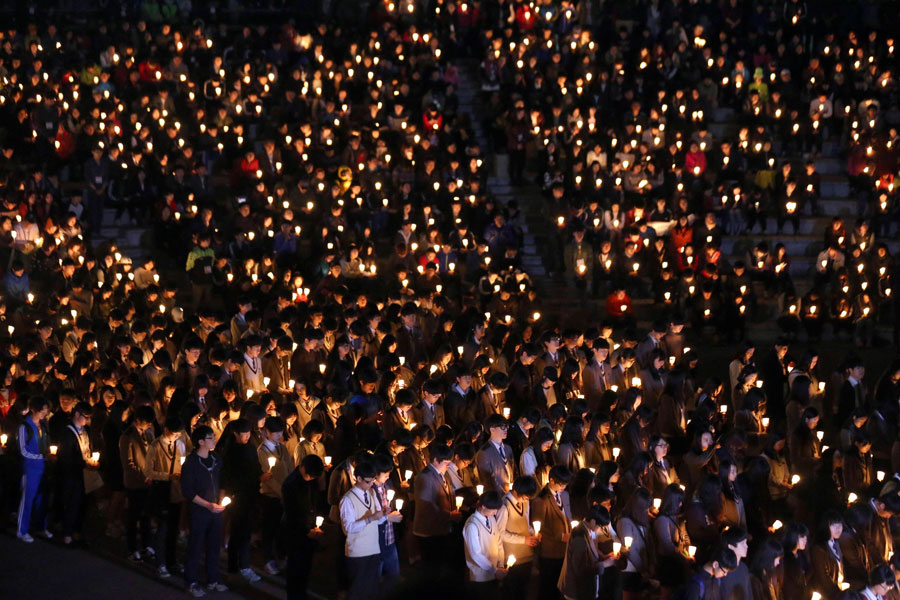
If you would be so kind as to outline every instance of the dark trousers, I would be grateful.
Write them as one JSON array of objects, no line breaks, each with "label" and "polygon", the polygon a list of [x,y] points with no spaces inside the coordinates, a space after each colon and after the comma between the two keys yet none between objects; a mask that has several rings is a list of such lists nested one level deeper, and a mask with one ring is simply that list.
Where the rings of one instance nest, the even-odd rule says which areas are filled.
[{"label": "dark trousers", "polygon": [[128,552],[133,553],[138,550],[137,535],[140,530],[141,542],[145,547],[152,546],[152,539],[150,518],[147,509],[147,502],[149,494],[149,489],[144,488],[140,489],[126,489],[127,500],[126,523],[126,539]]},{"label": "dark trousers", "polygon": [[157,522],[157,528],[154,543],[154,549],[156,553],[158,566],[165,566],[171,569],[176,565],[176,545],[179,531],[181,512],[181,503],[166,502],[163,506],[158,507],[154,515]]},{"label": "dark trousers", "polygon": [[379,588],[378,583],[380,575],[381,561],[381,554],[362,557],[347,557],[347,566],[350,582],[348,593],[348,600],[368,600],[376,596]]},{"label": "dark trousers", "polygon": [[306,544],[296,545],[292,543],[287,553],[287,565],[285,574],[286,580],[287,600],[307,600],[307,590],[314,554],[315,544]]},{"label": "dark trousers", "polygon": [[206,580],[207,584],[219,582],[219,556],[221,545],[223,522],[222,513],[213,513],[206,509],[197,505],[191,505],[190,510],[190,530],[184,576],[187,586],[198,582],[201,554],[205,552]]},{"label": "dark trousers", "polygon": [[235,494],[233,503],[229,509],[231,514],[230,533],[228,544],[228,572],[236,572],[242,569],[250,567],[250,544],[256,507],[255,496],[250,496],[243,494]]},{"label": "dark trousers", "polygon": [[539,558],[539,597],[542,600],[555,600],[559,598],[560,594],[558,590],[558,582],[564,559],[548,558]]},{"label": "dark trousers", "polygon": [[451,541],[449,534],[446,535],[417,537],[419,545],[422,562],[426,568],[436,572],[446,569],[448,561],[452,559],[449,553]]},{"label": "dark trousers", "polygon": [[532,568],[532,561],[526,562],[518,562],[510,568],[507,575],[503,580],[503,596],[504,600],[521,600],[527,597],[527,588]]},{"label": "dark trousers", "polygon": [[69,537],[76,533],[80,533],[82,527],[85,499],[84,479],[80,471],[76,474],[65,474],[61,483],[61,489],[63,512],[63,536]]},{"label": "dark trousers", "polygon": [[279,532],[283,510],[281,500],[270,496],[261,495],[260,500],[262,511],[262,549],[264,560],[268,561],[276,559],[276,547],[279,541]]},{"label": "dark trousers", "polygon": [[494,580],[493,581],[481,582],[468,582],[467,587],[469,590],[469,597],[473,600],[495,600],[498,596],[498,581]]}]

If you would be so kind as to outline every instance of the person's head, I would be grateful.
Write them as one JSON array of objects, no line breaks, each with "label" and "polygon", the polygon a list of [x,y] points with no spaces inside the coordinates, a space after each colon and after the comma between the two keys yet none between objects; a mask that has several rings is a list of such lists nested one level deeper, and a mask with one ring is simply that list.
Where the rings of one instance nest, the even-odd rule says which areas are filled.
[{"label": "person's head", "polygon": [[73,409],[72,408],[71,418],[73,425],[79,428],[83,427],[89,423],[92,409],[89,403],[82,401],[77,403]]},{"label": "person's head", "polygon": [[266,439],[276,444],[281,443],[285,430],[285,423],[284,419],[278,416],[268,416],[265,421],[264,430]]},{"label": "person's head", "polygon": [[230,423],[230,429],[235,439],[238,444],[246,444],[250,441],[252,425],[248,419],[242,417],[235,420]]},{"label": "person's head", "polygon": [[685,492],[678,483],[668,484],[664,492],[660,506],[659,515],[673,517],[680,514],[682,510],[685,496]]},{"label": "person's head", "polygon": [[843,518],[839,512],[835,510],[829,510],[823,515],[822,522],[822,528],[827,540],[838,540],[841,536],[843,532],[844,524]]},{"label": "person's head", "polygon": [[364,491],[368,491],[376,481],[376,470],[371,461],[369,460],[357,460],[354,471],[356,479],[356,483],[355,485]]},{"label": "person's head", "polygon": [[791,522],[786,526],[783,542],[786,552],[795,553],[806,550],[809,532],[807,528],[803,523],[797,522]]},{"label": "person's head", "polygon": [[499,493],[493,490],[491,490],[483,493],[478,500],[477,506],[477,510],[487,517],[494,517],[502,505],[502,498]]},{"label": "person's head", "polygon": [[748,547],[748,535],[746,530],[738,526],[731,526],[724,530],[721,535],[721,542],[723,546],[733,551],[739,562],[747,557]]},{"label": "person's head", "polygon": [[485,422],[485,428],[489,431],[492,441],[499,442],[506,439],[508,431],[508,421],[500,414],[495,413],[490,415]]},{"label": "person's head", "polygon": [[703,566],[715,579],[720,579],[738,567],[738,560],[734,552],[727,548],[723,547],[713,554],[708,562]]},{"label": "person's head", "polygon": [[325,467],[323,460],[317,454],[307,454],[303,458],[298,466],[299,471],[305,480],[310,481],[316,480],[324,473]]},{"label": "person's head", "polygon": [[564,465],[554,465],[551,469],[549,475],[548,488],[554,493],[564,491],[571,480],[573,476],[570,470]]},{"label": "person's head", "polygon": [[191,441],[198,453],[207,452],[211,452],[215,449],[216,443],[216,437],[213,431],[209,426],[203,425],[198,425],[191,433]]},{"label": "person's head", "polygon": [[519,498],[531,498],[537,493],[538,489],[537,483],[533,476],[524,475],[516,478],[513,483],[512,491],[515,496]]},{"label": "person's head", "polygon": [[587,514],[581,522],[591,531],[596,533],[602,528],[608,526],[611,520],[609,512],[604,506],[595,506],[590,508]]},{"label": "person's head", "polygon": [[868,576],[868,588],[879,597],[884,597],[896,584],[896,578],[890,566],[885,564],[881,564],[873,569]]},{"label": "person's head", "polygon": [[436,470],[442,474],[445,473],[453,457],[453,450],[448,446],[440,445],[436,445],[431,448],[430,456],[431,460],[431,464]]},{"label": "person's head", "polygon": [[137,430],[142,433],[152,427],[156,419],[154,410],[150,405],[144,404],[137,407],[134,412],[134,425]]}]

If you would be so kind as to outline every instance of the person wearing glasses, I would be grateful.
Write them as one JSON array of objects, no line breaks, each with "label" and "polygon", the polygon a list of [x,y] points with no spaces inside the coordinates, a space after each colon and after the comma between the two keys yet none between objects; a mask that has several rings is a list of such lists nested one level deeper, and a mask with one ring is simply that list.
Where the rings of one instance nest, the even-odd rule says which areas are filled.
[{"label": "person wearing glasses", "polygon": [[216,438],[212,429],[205,425],[198,425],[190,435],[195,449],[185,460],[181,470],[181,485],[184,498],[190,503],[189,516],[190,530],[184,576],[188,591],[195,597],[203,597],[206,592],[198,584],[201,553],[205,552],[207,590],[223,592],[229,588],[219,581],[219,561],[223,524],[223,494],[220,489],[222,462],[214,453]]},{"label": "person wearing glasses", "polygon": [[868,586],[860,592],[860,596],[865,600],[883,600],[887,595],[896,585],[896,580],[893,571],[889,565],[882,564],[876,567],[869,573],[868,582]]},{"label": "person wearing glasses", "polygon": [[490,434],[490,440],[476,453],[476,462],[481,481],[487,490],[494,490],[502,497],[509,492],[514,474],[514,457],[512,449],[505,441],[508,431],[508,421],[501,415],[496,413],[489,416],[485,422],[486,428]]},{"label": "person wearing glasses", "polygon": [[343,532],[346,536],[345,551],[349,579],[348,600],[368,600],[374,597],[378,590],[382,560],[379,539],[379,526],[390,518],[395,518],[400,515],[396,511],[392,513],[388,507],[383,508],[373,488],[376,478],[376,468],[368,461],[359,461],[355,467],[356,482],[343,496],[340,502],[340,515]]},{"label": "person wearing glasses", "polygon": [[692,577],[688,584],[685,599],[690,600],[719,600],[722,596],[720,586],[721,579],[738,566],[737,558],[734,552],[727,548],[722,548],[717,552],[713,553],[710,558],[702,567],[699,572]]}]

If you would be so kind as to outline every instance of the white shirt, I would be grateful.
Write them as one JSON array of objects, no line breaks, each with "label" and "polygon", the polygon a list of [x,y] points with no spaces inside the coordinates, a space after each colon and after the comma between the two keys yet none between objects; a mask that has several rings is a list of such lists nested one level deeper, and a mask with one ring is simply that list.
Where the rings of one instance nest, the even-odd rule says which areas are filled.
[{"label": "white shirt", "polygon": [[477,582],[493,581],[496,577],[496,569],[503,565],[504,555],[501,540],[500,528],[493,517],[487,517],[477,510],[469,517],[464,526],[463,533],[466,563],[470,573],[471,580]]}]

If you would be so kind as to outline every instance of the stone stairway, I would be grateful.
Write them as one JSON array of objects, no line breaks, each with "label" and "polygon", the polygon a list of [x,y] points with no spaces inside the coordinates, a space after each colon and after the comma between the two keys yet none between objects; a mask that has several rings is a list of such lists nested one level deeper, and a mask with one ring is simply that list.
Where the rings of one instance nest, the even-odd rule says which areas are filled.
[{"label": "stone stairway", "polygon": [[543,220],[540,214],[541,191],[535,186],[516,188],[510,182],[507,171],[508,155],[495,153],[485,132],[482,120],[480,86],[476,68],[472,65],[466,65],[459,70],[458,94],[460,111],[469,116],[472,136],[477,140],[485,155],[490,158],[489,164],[491,174],[488,179],[488,189],[500,203],[505,205],[511,200],[517,200],[524,219],[522,227],[524,238],[521,256],[524,269],[535,282],[546,277],[546,271],[538,244],[538,235],[534,232],[540,232]]},{"label": "stone stairway", "polygon": [[148,256],[149,251],[145,241],[145,235],[148,231],[145,226],[131,224],[126,212],[117,222],[115,216],[116,210],[111,208],[105,208],[103,214],[102,224],[99,233],[91,238],[91,242],[95,247],[108,243],[115,243],[118,250],[125,257],[131,258],[135,263],[134,268],[138,266],[139,261]]}]

